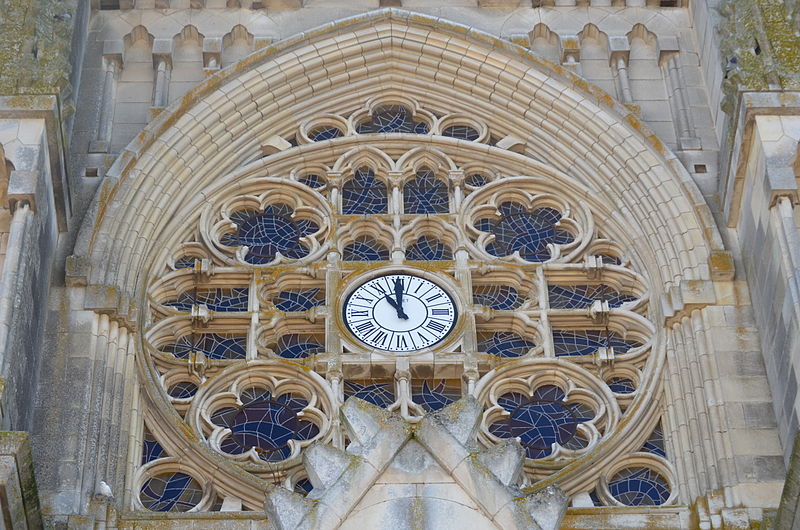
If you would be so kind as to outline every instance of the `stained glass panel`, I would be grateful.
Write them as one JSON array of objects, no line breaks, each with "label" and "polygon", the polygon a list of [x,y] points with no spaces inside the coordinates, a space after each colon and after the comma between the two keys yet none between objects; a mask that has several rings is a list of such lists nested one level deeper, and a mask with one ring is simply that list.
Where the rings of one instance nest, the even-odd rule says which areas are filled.
[{"label": "stained glass panel", "polygon": [[376,178],[372,170],[363,168],[356,171],[353,178],[347,181],[342,188],[342,213],[348,215],[366,215],[386,213],[388,208],[387,188],[385,184]]},{"label": "stained glass panel", "polygon": [[310,440],[320,432],[315,424],[299,419],[298,415],[308,403],[303,399],[287,393],[274,398],[269,391],[253,388],[244,391],[240,397],[243,404],[240,408],[228,407],[215,411],[211,417],[212,422],[222,427],[227,427],[231,432],[219,445],[224,452],[231,454],[241,454],[253,448],[262,460],[274,462],[284,460],[292,453],[288,440]]},{"label": "stained glass panel", "polygon": [[438,239],[433,237],[426,236],[422,236],[414,243],[406,249],[406,259],[413,261],[431,261],[452,260],[453,258],[450,248]]},{"label": "stained glass panel", "polygon": [[575,403],[565,403],[565,393],[558,386],[546,385],[538,388],[531,397],[514,392],[503,395],[498,400],[498,404],[510,413],[508,417],[491,425],[488,431],[497,436],[503,438],[519,438],[526,452],[528,458],[536,459],[545,457],[552,453],[553,443],[577,449],[585,446],[581,440],[575,440],[579,424],[591,420],[594,416],[593,411],[584,405]]},{"label": "stained glass panel", "polygon": [[612,392],[619,394],[629,394],[635,392],[636,389],[634,381],[628,378],[620,377],[611,377],[607,382],[608,385]]},{"label": "stained glass panel", "polygon": [[344,247],[342,257],[342,261],[385,261],[389,259],[389,251],[379,243],[369,236],[360,236],[351,243]]},{"label": "stained glass panel", "polygon": [[385,380],[376,380],[354,381],[344,381],[344,389],[345,399],[353,396],[366,401],[382,408],[386,408],[395,401],[393,381]]},{"label": "stained glass panel", "polygon": [[148,429],[145,428],[143,437],[142,456],[142,465],[162,457],[165,456],[165,452],[163,448]]},{"label": "stained glass panel", "polygon": [[446,128],[441,132],[443,136],[472,141],[477,140],[479,136],[479,132],[472,127],[465,125],[454,125]]},{"label": "stained glass panel", "polygon": [[478,332],[478,350],[491,355],[495,355],[501,357],[518,357],[527,354],[536,344],[523,338],[517,334],[512,332],[496,332],[492,333]]},{"label": "stained glass panel", "polygon": [[631,349],[642,346],[641,342],[632,339],[626,340],[620,337],[614,332],[607,332],[603,330],[585,330],[579,331],[553,330],[553,339],[556,356],[583,355],[592,355],[600,348],[613,347],[616,354],[624,353]]},{"label": "stained glass panel", "polygon": [[281,291],[272,301],[278,310],[286,312],[292,312],[305,311],[317,306],[324,304],[324,296],[319,288],[304,290],[291,290]]},{"label": "stained glass panel", "polygon": [[654,429],[650,436],[643,445],[640,451],[651,453],[666,458],[666,449],[663,431],[660,422]]},{"label": "stained glass panel", "polygon": [[399,105],[386,105],[376,109],[372,115],[370,120],[360,123],[357,127],[358,134],[381,133],[408,133],[427,134],[429,129],[425,122],[414,122],[411,113],[406,107]]},{"label": "stained glass panel", "polygon": [[403,191],[404,195],[404,211],[408,214],[426,214],[449,213],[449,201],[447,184],[443,181],[436,178],[434,172],[430,170],[425,169],[417,171],[415,178],[405,183]]},{"label": "stained glass panel", "polygon": [[603,300],[609,302],[609,307],[614,308],[619,307],[625,303],[636,300],[636,297],[620,293],[607,285],[574,285],[570,286],[550,285],[548,289],[550,303],[550,307],[556,309],[582,309],[590,307],[594,300]]},{"label": "stained glass panel", "polygon": [[191,336],[185,336],[180,338],[178,342],[162,346],[160,350],[171,354],[180,359],[187,359],[192,351],[202,352],[207,358],[217,360],[227,360],[244,359],[246,355],[246,337],[228,334],[205,333],[199,335],[193,340]]},{"label": "stained glass panel", "polygon": [[231,247],[248,246],[248,251],[245,257],[245,261],[251,264],[262,265],[273,261],[278,253],[287,258],[294,259],[302,258],[308,254],[309,249],[300,242],[301,238],[317,232],[320,228],[315,222],[306,219],[296,220],[292,218],[293,210],[290,206],[283,204],[274,204],[266,207],[262,213],[255,210],[240,210],[230,216],[231,220],[238,226],[235,233],[224,234],[221,238],[222,244]]},{"label": "stained glass panel", "polygon": [[175,261],[174,267],[177,269],[194,268],[195,262],[197,258],[189,256],[184,256]]},{"label": "stained glass panel", "polygon": [[515,288],[505,285],[482,285],[480,286],[475,286],[473,290],[473,303],[477,305],[482,305],[497,310],[512,310],[521,306],[524,300],[519,295]]},{"label": "stained glass panel", "polygon": [[276,355],[285,358],[298,359],[325,352],[324,345],[319,340],[312,336],[296,334],[287,334],[281,336],[278,340],[277,344],[273,345],[272,348]]},{"label": "stained glass panel", "polygon": [[323,187],[326,183],[325,179],[319,175],[313,174],[309,174],[303,176],[298,179],[298,182],[307,186],[311,188],[316,189]]},{"label": "stained glass panel", "polygon": [[143,485],[140,492],[140,499],[144,507],[151,511],[166,512],[185,512],[195,507],[202,500],[203,492],[201,485],[194,479],[185,473],[174,472],[160,474],[148,479]]},{"label": "stained glass panel", "polygon": [[309,479],[305,478],[297,481],[294,486],[294,492],[305,496],[312,491],[313,485]]},{"label": "stained glass panel", "polygon": [[481,187],[489,183],[488,177],[482,174],[478,173],[474,173],[467,176],[464,181],[466,185],[473,187]]},{"label": "stained glass panel", "polygon": [[622,503],[629,506],[651,506],[664,504],[670,496],[670,489],[666,480],[654,470],[644,467],[631,467],[618,472],[609,482],[609,489],[613,497]]},{"label": "stained glass panel", "polygon": [[228,312],[247,311],[248,307],[248,288],[218,288],[216,289],[198,289],[196,293],[188,292],[181,293],[176,300],[164,302],[164,305],[171,307],[180,311],[190,312],[193,305],[206,305],[209,310],[220,312]]},{"label": "stained glass panel", "polygon": [[171,386],[168,390],[169,395],[174,398],[179,399],[187,399],[193,397],[196,392],[197,392],[198,388],[196,384],[192,382],[187,381],[183,381],[175,384]]},{"label": "stained glass panel", "polygon": [[521,258],[530,262],[542,262],[550,259],[550,253],[547,248],[547,244],[567,244],[574,240],[574,236],[567,231],[558,229],[555,224],[561,219],[561,214],[553,208],[538,208],[530,212],[522,204],[511,202],[501,203],[499,210],[501,216],[499,220],[487,218],[478,220],[475,224],[477,229],[495,235],[495,240],[486,245],[486,251],[491,255],[500,257],[510,255],[518,251]]},{"label": "stained glass panel", "polygon": [[339,128],[331,126],[321,126],[314,129],[308,133],[310,139],[315,142],[337,138],[343,136],[342,132]]},{"label": "stained glass panel", "polygon": [[419,405],[426,411],[433,411],[438,410],[461,398],[461,385],[459,380],[443,380],[412,380],[412,400]]}]

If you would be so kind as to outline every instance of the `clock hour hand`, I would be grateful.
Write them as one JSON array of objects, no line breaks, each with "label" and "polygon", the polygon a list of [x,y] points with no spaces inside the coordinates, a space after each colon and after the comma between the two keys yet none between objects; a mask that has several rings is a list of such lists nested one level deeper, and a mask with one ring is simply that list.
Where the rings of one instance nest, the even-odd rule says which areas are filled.
[{"label": "clock hour hand", "polygon": [[403,312],[402,307],[395,302],[390,295],[384,296],[391,306],[396,310],[398,318],[407,320],[409,317]]}]

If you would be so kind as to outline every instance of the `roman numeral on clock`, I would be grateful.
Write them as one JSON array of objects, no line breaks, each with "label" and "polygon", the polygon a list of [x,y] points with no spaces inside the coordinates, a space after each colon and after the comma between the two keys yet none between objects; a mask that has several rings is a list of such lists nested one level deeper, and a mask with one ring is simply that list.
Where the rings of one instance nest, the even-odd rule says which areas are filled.
[{"label": "roman numeral on clock", "polygon": [[371,331],[374,327],[375,329],[375,324],[371,321],[360,324],[361,325],[355,326],[356,331],[359,333],[365,333]]},{"label": "roman numeral on clock", "polygon": [[431,314],[435,316],[445,316],[449,315],[449,309],[431,309]]},{"label": "roman numeral on clock", "polygon": [[440,333],[446,329],[445,325],[444,325],[439,322],[431,320],[424,326],[427,328],[432,330],[437,333]]}]

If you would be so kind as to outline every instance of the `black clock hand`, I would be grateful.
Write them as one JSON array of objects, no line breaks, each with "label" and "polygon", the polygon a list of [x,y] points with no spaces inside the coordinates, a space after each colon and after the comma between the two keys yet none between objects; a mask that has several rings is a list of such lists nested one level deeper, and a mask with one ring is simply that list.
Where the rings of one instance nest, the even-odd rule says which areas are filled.
[{"label": "black clock hand", "polygon": [[402,279],[397,278],[399,279],[395,279],[394,286],[395,295],[396,301],[396,306],[398,317],[407,320],[409,317],[404,313],[403,308],[403,301],[404,287]]},{"label": "black clock hand", "polygon": [[396,310],[398,318],[404,319],[408,319],[408,317],[403,311],[401,307],[397,305],[397,304],[392,298],[390,295],[386,295],[385,297],[392,307]]}]

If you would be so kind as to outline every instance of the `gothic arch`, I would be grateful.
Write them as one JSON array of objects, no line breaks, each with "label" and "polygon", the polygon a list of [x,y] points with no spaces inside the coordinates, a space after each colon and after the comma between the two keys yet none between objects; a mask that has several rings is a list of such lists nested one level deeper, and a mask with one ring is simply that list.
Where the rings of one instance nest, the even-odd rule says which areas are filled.
[{"label": "gothic arch", "polygon": [[[630,257],[651,280],[650,307],[659,332],[653,349],[661,352],[647,370],[660,374],[666,362],[667,329],[681,322],[673,317],[690,300],[680,297],[685,281],[706,282],[732,273],[720,237],[700,193],[680,162],[636,116],[601,90],[519,46],[440,20],[398,10],[384,10],[338,22],[259,50],[201,84],[164,112],[123,152],[108,173],[83,224],[68,272],[68,282],[112,294],[104,308],[134,330],[139,324],[134,308],[144,300],[152,264],[167,262],[167,250],[185,239],[189,224],[198,224],[211,202],[235,189],[238,194],[254,193],[258,175],[290,174],[292,160],[300,155],[306,164],[323,166],[331,156],[361,161],[382,156],[392,165],[413,139],[381,137],[367,151],[349,125],[343,136],[323,147],[312,142],[293,147],[289,141],[307,121],[326,114],[348,116],[375,98],[389,102],[413,98],[432,113],[481,116],[499,140],[494,145],[444,137],[413,138],[431,161],[439,160],[435,150],[444,148],[467,159],[477,159],[516,179],[524,193],[547,193],[557,187],[583,210],[596,212],[604,238],[629,244]],[[234,494],[252,504],[259,502],[245,486],[260,482],[238,469],[219,470],[241,480]],[[576,469],[587,469],[585,461],[552,476],[578,489],[583,483]],[[634,420],[612,444],[601,447],[605,459],[630,449],[623,436]],[[648,426],[657,421],[652,406],[638,408],[631,404],[635,417]],[[680,491],[686,504],[718,483]],[[211,451],[197,446],[190,450],[215,467]],[[657,393],[664,379],[650,376],[645,390]],[[178,429],[179,417],[173,416],[174,425],[150,426],[152,430]],[[152,374],[140,364],[144,384],[152,384]],[[274,153],[247,163],[268,145]],[[376,220],[363,230],[379,232]],[[452,247],[472,244],[451,239]],[[320,256],[325,246],[312,248]],[[521,146],[512,152],[503,145]],[[707,458],[725,459],[717,453]]]}]

